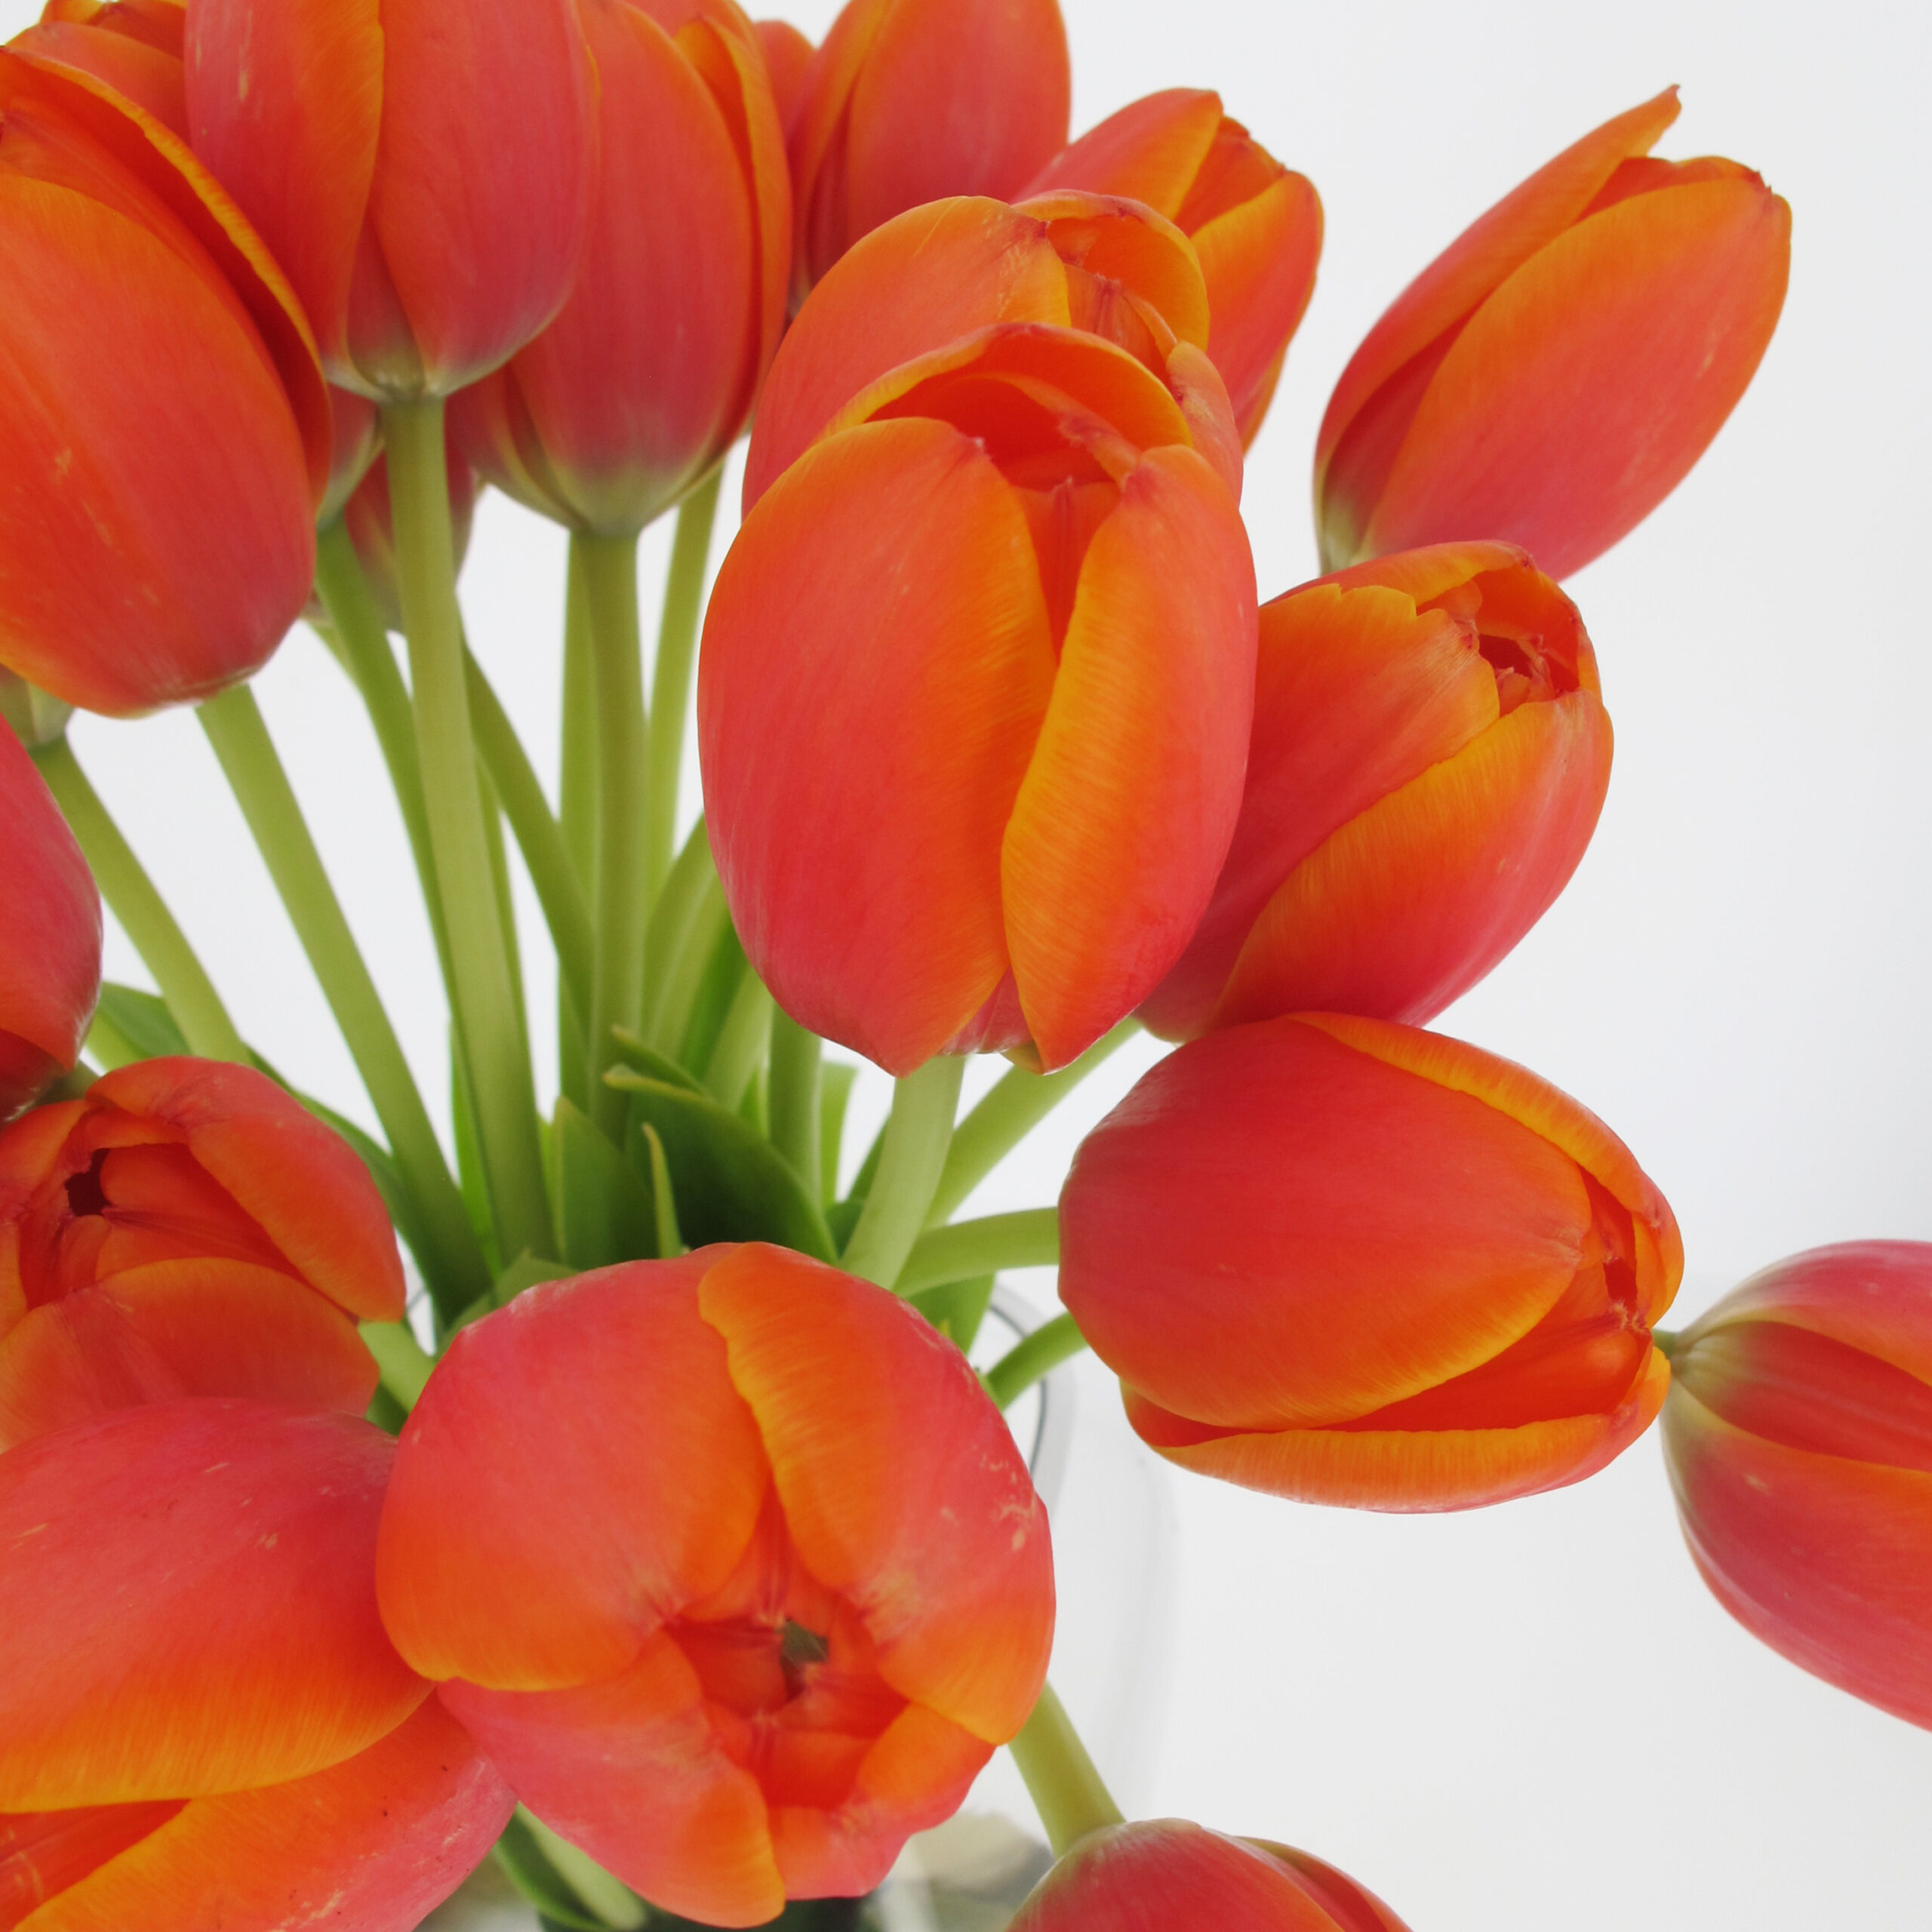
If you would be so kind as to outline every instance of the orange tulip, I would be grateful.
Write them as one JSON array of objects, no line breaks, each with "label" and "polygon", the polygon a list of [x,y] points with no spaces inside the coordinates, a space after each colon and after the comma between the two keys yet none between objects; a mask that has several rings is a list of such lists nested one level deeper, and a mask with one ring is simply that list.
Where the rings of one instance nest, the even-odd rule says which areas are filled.
[{"label": "orange tulip", "polygon": [[[1253,700],[1253,564],[1235,502],[1241,460],[1223,388],[1204,354],[1206,300],[1186,238],[1149,209],[1070,194],[1014,208],[967,198],[916,211],[869,237],[814,294],[775,362],[747,464],[748,517],[720,573],[706,622],[697,702],[710,836],[738,933],[780,1004],[804,1023],[902,1073],[938,1052],[1033,1046],[1044,1065],[1063,1065],[1134,1007],[1174,963],[1203,910],[1235,822]],[[893,301],[901,266],[916,258],[927,278]]]},{"label": "orange tulip", "polygon": [[573,0],[497,0],[497,5],[451,6],[434,0],[197,0],[188,20],[186,102],[195,146],[254,222],[289,275],[314,325],[331,380],[380,399],[445,395],[496,368],[554,317],[571,289],[589,219],[595,169],[595,79]]},{"label": "orange tulip", "polygon": [[48,0],[39,22],[9,42],[11,51],[42,63],[93,75],[141,108],[185,143],[188,140],[183,62],[185,0]]},{"label": "orange tulip", "polygon": [[451,417],[460,448],[488,480],[546,515],[576,528],[614,535],[638,531],[705,475],[740,435],[784,322],[790,252],[790,197],[783,131],[755,29],[733,0],[582,0],[581,14],[599,73],[600,183],[584,259],[568,300],[555,319],[494,375],[454,399]]},{"label": "orange tulip", "polygon": [[1419,1023],[1432,1017],[1490,971],[1553,902],[1582,857],[1601,811],[1611,773],[1611,734],[1590,643],[1574,606],[1521,552],[1500,544],[1464,543],[1386,557],[1284,595],[1261,608],[1254,728],[1241,819],[1211,903],[1183,958],[1141,1010],[1152,1030],[1171,1038],[1301,1010],[1336,1010]]},{"label": "orange tulip", "polygon": [[753,1244],[623,1266],[537,1288],[457,1336],[405,1429],[377,1549],[378,1596],[389,1633],[539,1817],[664,1909],[728,1927],[763,1924],[791,1897],[862,1894],[879,1882],[908,1834],[949,1816],[995,1746],[1017,1734],[1041,1685],[1054,1617],[1045,1516],[1006,1427],[958,1352],[894,1296],[787,1251]]},{"label": "orange tulip", "polygon": [[405,1296],[395,1239],[375,1186],[349,1146],[262,1074],[228,1063],[161,1058],[125,1066],[95,1082],[85,1099],[37,1109],[0,1134],[0,1448],[107,1409],[189,1395],[248,1395],[361,1412],[374,1392],[377,1369],[355,1328],[355,1319],[399,1320]]},{"label": "orange tulip", "polygon": [[482,1858],[513,1806],[501,1779],[393,1652],[377,1617],[372,1573],[378,1516],[395,1444],[359,1419],[250,1402],[192,1400],[125,1410],[59,1430],[0,1457],[0,1925],[22,1932],[270,1932],[324,1921],[349,1932],[409,1932]]},{"label": "orange tulip", "polygon": [[1057,0],[849,0],[812,59],[790,122],[790,162],[795,198],[794,306],[859,238],[893,217],[926,203],[961,195],[1011,197],[1066,143],[1070,106],[1070,69],[1065,29]]},{"label": "orange tulip", "polygon": [[1567,1484],[1601,1469],[1646,1428],[1662,1403],[1669,1373],[1650,1334],[1681,1278],[1682,1248],[1671,1211],[1623,1144],[1592,1115],[1524,1069],[1460,1042],[1378,1020],[1305,1014],[1211,1035],[1159,1063],[1080,1147],[1061,1198],[1061,1295],[1095,1352],[1121,1377],[1130,1421],[1145,1441],[1182,1466],[1300,1500],[1402,1512],[1469,1507]]},{"label": "orange tulip", "polygon": [[1213,1927],[1216,1932],[1407,1932],[1402,1921],[1378,1899],[1331,1866],[1306,1854],[1269,1841],[1232,1838],[1180,1820],[1160,1820],[1103,1829],[1081,1839],[1029,1897],[1011,1923],[1010,1932],[1144,1932],[1152,1927]]},{"label": "orange tulip", "polygon": [[0,256],[8,263],[8,299],[0,307],[0,358],[12,371],[0,397],[0,663],[69,703],[119,715],[208,696],[259,669],[301,609],[313,569],[312,512],[328,472],[330,412],[307,327],[287,285],[228,197],[167,127],[90,74],[62,63],[0,53]]},{"label": "orange tulip", "polygon": [[1335,389],[1317,440],[1315,514],[1324,568],[1334,569],[1389,551],[1481,535],[1521,544],[1552,577],[1564,577],[1614,544],[1667,496],[1710,442],[1746,389],[1775,328],[1789,276],[1790,209],[1749,170],[1720,158],[1666,163],[1647,152],[1679,112],[1673,88],[1601,127],[1547,164],[1478,220],[1404,291],[1364,340]]},{"label": "orange tulip", "polygon": [[54,1077],[75,1065],[91,1019],[100,986],[103,937],[100,899],[86,861],[24,747],[6,723],[0,721],[0,906],[5,906],[8,935],[0,944],[0,1124],[23,1110]]},{"label": "orange tulip", "polygon": [[803,96],[804,80],[815,51],[811,42],[796,26],[781,20],[762,20],[754,23],[782,126],[788,133],[797,105]]},{"label": "orange tulip", "polygon": [[1802,1668],[1909,1721],[1932,1728],[1932,1244],[1877,1241],[1817,1249],[1781,1262],[1749,1280],[1677,1340],[1663,1432],[1666,1454],[1687,1540],[1700,1571],[1724,1606],[1758,1638]]},{"label": "orange tulip", "polygon": [[1198,253],[1213,318],[1208,350],[1226,382],[1244,444],[1253,441],[1277,384],[1287,349],[1312,296],[1324,232],[1321,202],[1311,181],[1284,168],[1223,110],[1220,96],[1211,91],[1173,89],[1147,97],[1118,112],[1064,149],[1027,187],[1029,195],[1057,189],[1084,189],[1143,202],[1175,222],[1191,237]]},{"label": "orange tulip", "polygon": [[[361,395],[331,386],[334,433],[329,482],[317,515],[318,528],[325,528],[340,515],[377,460],[380,448],[380,417],[374,405]],[[386,490],[384,515],[387,515]]]}]

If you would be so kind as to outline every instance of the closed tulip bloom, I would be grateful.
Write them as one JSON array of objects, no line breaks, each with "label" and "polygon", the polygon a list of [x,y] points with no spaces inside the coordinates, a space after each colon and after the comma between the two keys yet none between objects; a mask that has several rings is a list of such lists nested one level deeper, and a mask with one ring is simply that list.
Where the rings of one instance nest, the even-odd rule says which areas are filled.
[{"label": "closed tulip bloom", "polygon": [[8,44],[14,52],[95,76],[146,111],[184,142],[188,139],[183,64],[185,0],[48,0],[38,22]]},{"label": "closed tulip bloom", "polygon": [[118,715],[207,697],[260,668],[301,609],[313,569],[312,515],[328,472],[328,405],[306,323],[286,283],[232,202],[177,137],[137,104],[72,65],[0,54],[0,255],[8,262],[8,300],[0,308],[0,355],[13,372],[0,400],[0,663],[68,703]]},{"label": "closed tulip bloom", "polygon": [[1233,1838],[1180,1820],[1158,1820],[1102,1829],[1082,1838],[1031,1894],[1011,1923],[1010,1932],[1152,1932],[1165,1927],[1212,1926],[1216,1932],[1407,1932],[1404,1923],[1381,1901],[1336,1869],[1306,1854],[1263,1841]]},{"label": "closed tulip bloom", "polygon": [[349,1932],[410,1932],[484,1857],[514,1804],[500,1778],[394,1653],[377,1617],[372,1571],[378,1516],[395,1444],[360,1419],[257,1403],[192,1399],[127,1410],[60,1430],[0,1456],[0,1925],[13,1932],[272,1932],[324,1920]]},{"label": "closed tulip bloom", "polygon": [[764,1924],[791,1897],[861,1894],[879,1882],[909,1834],[950,1816],[995,1747],[1017,1733],[1041,1685],[1054,1618],[1047,1519],[1006,1426],[959,1353],[895,1297],[787,1251],[755,1245],[706,1248],[675,1261],[634,1263],[537,1288],[457,1335],[405,1427],[378,1546],[378,1593],[388,1630],[537,1816],[665,1910],[727,1927]]},{"label": "closed tulip bloom", "polygon": [[815,50],[808,38],[793,24],[780,20],[761,20],[754,23],[783,129],[789,131]]},{"label": "closed tulip bloom", "polygon": [[891,217],[927,203],[962,195],[1012,198],[1066,143],[1070,109],[1070,63],[1058,0],[849,0],[813,57],[790,122],[790,159],[795,201],[794,306],[852,245]]},{"label": "closed tulip bloom", "polygon": [[1121,1379],[1129,1420],[1144,1441],[1180,1466],[1294,1499],[1395,1511],[1441,1510],[1489,1503],[1574,1482],[1606,1464],[1647,1427],[1663,1401],[1669,1371],[1650,1335],[1681,1278],[1682,1248],[1671,1211],[1623,1144],[1592,1115],[1524,1069],[1460,1042],[1394,1024],[1336,1014],[1304,1014],[1219,1032],[1184,1047],[1156,1066],[1081,1146],[1061,1197],[1061,1296],[1095,1352]]},{"label": "closed tulip bloom", "polygon": [[1790,210],[1750,169],[1717,157],[1668,163],[1647,152],[1679,112],[1674,88],[1598,128],[1546,165],[1479,219],[1407,288],[1364,340],[1334,392],[1318,439],[1315,476],[1316,523],[1324,568],[1334,569],[1389,551],[1480,535],[1521,544],[1552,577],[1564,577],[1611,546],[1656,507],[1687,473],[1742,397],[1775,329],[1789,275]]},{"label": "closed tulip bloom", "polygon": [[340,515],[377,460],[380,450],[380,412],[367,398],[331,386],[329,392],[333,421],[331,471],[328,487],[317,515],[318,528],[325,528]]},{"label": "closed tulip bloom", "polygon": [[0,1134],[0,1447],[107,1409],[189,1395],[254,1395],[361,1413],[373,1394],[377,1372],[355,1322],[401,1318],[405,1291],[395,1237],[375,1186],[352,1149],[269,1079],[247,1067],[183,1058],[128,1065],[96,1081],[84,1099],[38,1108]]},{"label": "closed tulip bloom", "polygon": [[1260,611],[1255,717],[1241,819],[1212,901],[1182,959],[1141,1010],[1150,1028],[1169,1038],[1304,1010],[1334,1010],[1420,1024],[1439,1012],[1497,964],[1555,900],[1582,859],[1609,783],[1613,739],[1592,648],[1574,605],[1521,552],[1498,543],[1444,545],[1377,560],[1276,598]]},{"label": "closed tulip bloom", "polygon": [[586,230],[595,183],[595,81],[574,0],[483,0],[454,7],[438,0],[197,0],[188,20],[186,100],[194,146],[254,223],[284,267],[312,321],[331,380],[381,399],[443,395],[497,367],[551,320],[570,291]]},{"label": "closed tulip bloom", "polygon": [[27,1106],[51,1080],[75,1065],[92,1017],[100,986],[103,935],[100,900],[91,872],[63,818],[23,745],[5,723],[0,721],[0,906],[6,908],[7,937],[0,942],[0,1124]]},{"label": "closed tulip bloom", "polygon": [[499,372],[454,399],[451,417],[460,448],[490,481],[544,514],[572,527],[607,534],[631,534],[651,521],[709,471],[741,432],[784,322],[790,253],[790,196],[783,131],[755,29],[733,0],[583,0],[581,14],[598,72],[599,182],[583,262],[558,316]]},{"label": "closed tulip bloom", "polygon": [[[746,469],[749,514],[718,576],[705,626],[697,707],[711,838],[737,931],[780,1003],[804,1023],[903,1073],[937,1053],[1025,1047],[1050,1067],[1071,1060],[1143,999],[1177,957],[1204,907],[1235,823],[1254,694],[1253,565],[1235,500],[1241,461],[1224,389],[1204,352],[1207,312],[1189,244],[1151,210],[1070,195],[1014,208],[968,199],[914,211],[861,245],[801,311],[775,366]],[[934,263],[980,265],[914,292],[904,312],[885,298],[893,266],[928,248]],[[860,337],[845,325],[876,296],[878,326]]]},{"label": "closed tulip bloom", "polygon": [[1724,1606],[1758,1638],[1802,1668],[1903,1719],[1932,1728],[1932,1244],[1875,1241],[1820,1248],[1783,1261],[1747,1281],[1677,1340],[1663,1432],[1667,1463],[1687,1540],[1699,1571]]},{"label": "closed tulip bloom", "polygon": [[1030,184],[1026,193],[1081,188],[1141,201],[1173,220],[1191,237],[1198,253],[1213,318],[1208,350],[1224,379],[1244,443],[1252,442],[1272,397],[1287,349],[1312,293],[1323,235],[1322,208],[1312,183],[1286,168],[1223,112],[1220,95],[1208,91],[1174,89],[1151,95],[1118,112],[1064,149]]}]

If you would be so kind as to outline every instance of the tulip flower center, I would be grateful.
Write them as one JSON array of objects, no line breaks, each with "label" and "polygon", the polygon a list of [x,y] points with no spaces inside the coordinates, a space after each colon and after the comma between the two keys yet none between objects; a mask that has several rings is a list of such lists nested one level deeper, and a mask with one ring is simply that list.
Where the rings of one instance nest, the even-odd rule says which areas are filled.
[{"label": "tulip flower center", "polygon": [[45,1901],[66,1890],[155,1831],[183,1809],[181,1801],[97,1806],[37,1814],[0,1815],[0,1932],[9,1932]]},{"label": "tulip flower center", "polygon": [[1493,672],[1497,687],[1500,715],[1506,716],[1525,703],[1547,702],[1579,688],[1574,672],[1568,674],[1543,650],[1543,638],[1538,634],[1500,635],[1484,629],[1478,633],[1478,651]]}]

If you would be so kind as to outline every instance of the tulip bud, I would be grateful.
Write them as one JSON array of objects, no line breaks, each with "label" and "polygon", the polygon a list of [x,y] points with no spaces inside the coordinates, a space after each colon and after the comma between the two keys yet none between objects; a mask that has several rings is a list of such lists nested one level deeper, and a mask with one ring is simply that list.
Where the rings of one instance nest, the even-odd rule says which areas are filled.
[{"label": "tulip bud", "polygon": [[752,1244],[704,1248],[675,1261],[634,1263],[535,1288],[457,1335],[405,1428],[377,1548],[378,1593],[388,1631],[539,1818],[664,1910],[726,1927],[764,1924],[792,1897],[859,1895],[878,1884],[909,1834],[950,1816],[995,1746],[1017,1734],[1042,1684],[1054,1617],[1047,1519],[1006,1426],[959,1354],[893,1295],[785,1250]]},{"label": "tulip bud", "polygon": [[1402,1921],[1380,1900],[1331,1866],[1299,1851],[1265,1841],[1235,1838],[1180,1820],[1159,1820],[1104,1828],[1082,1838],[1034,1890],[1011,1921],[1009,1932],[1140,1932],[1155,1927],[1212,1927],[1215,1932],[1407,1932]]},{"label": "tulip bud", "polygon": [[184,143],[188,140],[183,62],[185,0],[48,0],[39,22],[8,42],[10,50],[40,63],[94,76],[155,118]]},{"label": "tulip bud", "polygon": [[703,477],[740,434],[783,325],[791,247],[789,191],[783,132],[756,32],[733,0],[583,0],[582,17],[599,73],[600,185],[583,260],[568,300],[555,320],[499,371],[453,400],[451,420],[460,448],[488,480],[543,514],[575,528],[611,535],[635,533]]},{"label": "tulip bud", "polygon": [[1819,1248],[1777,1263],[1743,1284],[1676,1340],[1663,1432],[1666,1459],[1686,1539],[1698,1569],[1721,1602],[1755,1635],[1803,1669],[1910,1722],[1932,1728],[1932,1244],[1877,1241]]},{"label": "tulip bud", "polygon": [[[1252,561],[1235,504],[1241,459],[1224,389],[1204,354],[1206,300],[1189,244],[1152,211],[1095,196],[1058,195],[1017,209],[966,198],[913,211],[867,238],[813,295],[776,361],[747,464],[748,516],[719,574],[706,621],[697,705],[710,836],[738,933],[779,1003],[804,1023],[903,1073],[938,1052],[1032,1048],[1045,1066],[1064,1065],[1134,1007],[1177,957],[1206,903],[1238,811],[1254,687]],[[897,306],[906,263],[934,277]]]},{"label": "tulip bud", "polygon": [[802,98],[806,75],[815,51],[810,40],[794,25],[780,20],[762,20],[754,23],[783,129],[789,132],[798,103]]},{"label": "tulip bud", "polygon": [[318,528],[325,528],[339,516],[377,459],[381,445],[380,413],[368,399],[354,392],[331,386],[329,391],[334,431],[329,482],[317,514]]},{"label": "tulip bud", "polygon": [[1061,1296],[1097,1355],[1121,1377],[1130,1422],[1151,1447],[1183,1467],[1294,1498],[1398,1512],[1466,1508],[1567,1484],[1599,1469],[1643,1432],[1661,1404],[1669,1373],[1650,1334],[1681,1278],[1682,1248],[1671,1211],[1623,1145],[1592,1115],[1524,1069],[1460,1042],[1386,1023],[1332,1014],[1304,1014],[1212,1034],[1159,1063],[1081,1146],[1061,1197]]},{"label": "tulip bud", "polygon": [[1774,330],[1788,281],[1790,210],[1752,171],[1721,158],[1666,163],[1647,152],[1679,112],[1674,88],[1601,126],[1555,158],[1479,219],[1405,290],[1364,340],[1334,389],[1318,440],[1315,481],[1316,519],[1324,568],[1334,569],[1385,552],[1481,534],[1521,545],[1552,577],[1564,578],[1617,542],[1669,494],[1715,436],[1747,386]]},{"label": "tulip bud", "polygon": [[263,1074],[226,1063],[159,1058],[127,1066],[95,1081],[84,1099],[39,1108],[0,1134],[0,1448],[107,1409],[195,1395],[243,1395],[362,1411],[374,1391],[376,1366],[354,1327],[356,1319],[399,1320],[405,1295],[395,1238],[374,1183],[349,1146]]},{"label": "tulip bud", "polygon": [[1056,189],[1079,189],[1141,201],[1176,223],[1195,244],[1213,316],[1208,350],[1225,381],[1244,445],[1257,434],[1278,382],[1288,346],[1311,297],[1322,242],[1322,207],[1312,182],[1277,162],[1236,122],[1224,115],[1217,93],[1177,88],[1151,95],[1121,109],[1065,149],[1023,191],[1031,195]]},{"label": "tulip bud", "polygon": [[257,226],[288,275],[313,323],[331,380],[380,399],[443,395],[494,368],[550,321],[570,292],[589,218],[595,163],[594,77],[573,0],[501,0],[490,6],[406,0],[348,8],[334,0],[198,0],[188,21],[186,101],[194,146]]},{"label": "tulip bud", "polygon": [[1580,861],[1603,804],[1610,773],[1612,731],[1600,696],[1595,655],[1574,605],[1520,552],[1502,545],[1466,543],[1386,557],[1284,595],[1261,608],[1254,727],[1240,822],[1209,908],[1180,962],[1141,1010],[1148,1026],[1168,1038],[1300,1011],[1330,1010],[1420,1023],[1432,1017],[1489,972],[1550,906]]},{"label": "tulip bud", "polygon": [[249,1402],[192,1400],[135,1409],[81,1423],[0,1455],[0,1924],[29,1932],[270,1931],[326,1921],[376,1932],[405,1932],[454,1890],[506,1823],[514,1803],[499,1775],[394,1653],[377,1616],[372,1574],[378,1514],[395,1444],[358,1419]]},{"label": "tulip bud", "polygon": [[790,123],[790,157],[795,207],[793,306],[857,241],[891,217],[927,203],[962,195],[1012,198],[1066,143],[1070,108],[1070,69],[1065,30],[1057,0],[849,0],[813,58]]},{"label": "tulip bud", "polygon": [[160,122],[77,68],[0,54],[0,257],[8,262],[8,300],[0,308],[0,358],[14,373],[0,389],[0,517],[9,535],[0,556],[0,663],[69,703],[119,715],[206,697],[259,669],[300,610],[313,572],[312,512],[328,470],[329,408],[305,319],[261,243],[199,162]]},{"label": "tulip bud", "polygon": [[[56,1076],[75,1066],[91,1020],[100,980],[103,931],[100,900],[87,864],[27,752],[5,721],[0,719],[0,907],[5,907],[7,937],[0,940],[0,1124],[23,1110]],[[5,1297],[0,1294],[0,1323],[4,1323]]]}]

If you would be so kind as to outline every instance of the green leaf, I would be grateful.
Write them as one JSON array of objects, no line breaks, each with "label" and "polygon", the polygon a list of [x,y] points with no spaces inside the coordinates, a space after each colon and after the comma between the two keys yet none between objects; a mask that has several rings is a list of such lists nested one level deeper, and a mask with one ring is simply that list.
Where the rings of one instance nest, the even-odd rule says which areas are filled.
[{"label": "green leaf", "polygon": [[857,1077],[858,1067],[850,1063],[826,1059],[822,1062],[820,1074],[820,1139],[821,1155],[820,1198],[829,1204],[837,1198],[844,1128],[848,1103]]},{"label": "green leaf", "polygon": [[742,978],[749,968],[748,961],[733,925],[727,918],[707,959],[678,1051],[678,1058],[688,1069],[702,1069],[709,1065]]},{"label": "green leaf", "polygon": [[452,1088],[452,1115],[459,1186],[466,1212],[493,1274],[500,1272],[504,1263],[499,1251],[481,1155],[480,1137],[461,1038],[452,1025],[449,1039]]},{"label": "green leaf", "polygon": [[606,1080],[614,1086],[625,1084],[617,1075],[620,1069],[628,1069],[665,1084],[682,1087],[692,1093],[702,1093],[706,1091],[700,1081],[676,1062],[656,1051],[634,1032],[622,1027],[613,1027],[611,1033],[618,1054],[618,1065],[606,1072]]},{"label": "green leaf", "polygon": [[989,1306],[996,1277],[989,1275],[942,1284],[915,1292],[906,1297],[941,1333],[946,1335],[963,1352],[971,1349]]},{"label": "green leaf", "polygon": [[864,1197],[857,1195],[832,1203],[824,1209],[824,1217],[833,1242],[841,1255],[849,1243],[865,1207]]},{"label": "green leaf", "polygon": [[141,1060],[188,1054],[190,1048],[164,1001],[155,995],[111,982],[103,983],[86,1044],[91,1056],[108,1072]]},{"label": "green leaf", "polygon": [[674,1193],[663,1141],[654,1127],[640,1121],[639,1130],[648,1158],[660,1258],[672,1258],[688,1251],[678,1227]]},{"label": "green leaf", "polygon": [[577,1896],[554,1869],[521,1820],[514,1817],[507,1823],[494,1850],[496,1860],[518,1891],[549,1922],[578,1932],[610,1932],[604,1920],[586,1913]]},{"label": "green leaf", "polygon": [[829,1262],[836,1257],[825,1220],[789,1163],[749,1124],[705,1096],[635,1075],[624,1082],[632,1095],[626,1146],[633,1166],[648,1172],[651,1155],[642,1129],[652,1128],[662,1143],[683,1241],[695,1247],[718,1241],[764,1240],[786,1245]]},{"label": "green leaf", "polygon": [[567,1099],[560,1096],[555,1106],[550,1145],[554,1210],[563,1257],[574,1271],[589,1270],[630,1260],[657,1257],[660,1245],[653,1195],[648,1186],[601,1130]]}]

